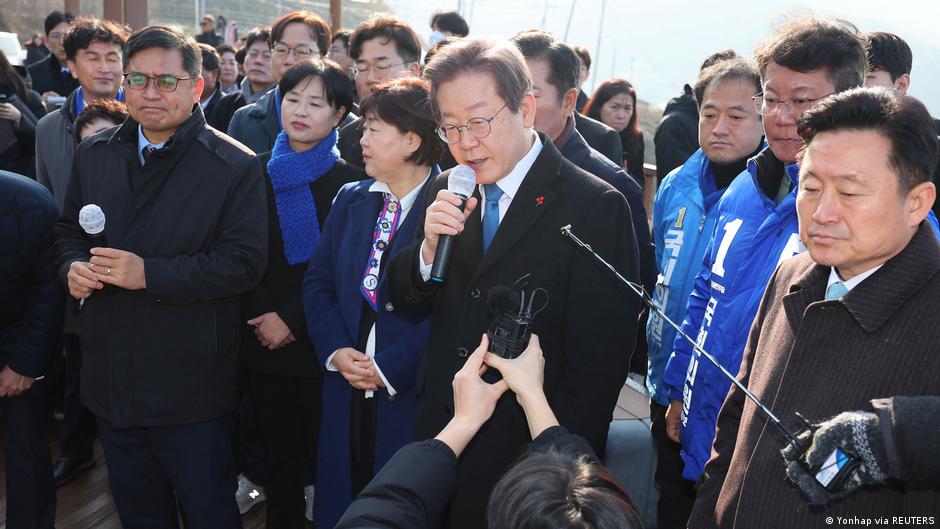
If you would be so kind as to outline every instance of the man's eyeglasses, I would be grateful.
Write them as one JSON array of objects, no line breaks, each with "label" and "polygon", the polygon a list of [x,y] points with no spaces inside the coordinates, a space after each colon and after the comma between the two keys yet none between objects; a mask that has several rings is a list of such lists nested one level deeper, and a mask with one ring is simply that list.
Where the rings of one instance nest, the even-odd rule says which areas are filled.
[{"label": "man's eyeglasses", "polygon": [[295,58],[301,60],[313,57],[314,55],[319,56],[318,50],[315,50],[309,46],[305,45],[301,45],[291,48],[284,44],[277,44],[272,49],[273,54],[281,58],[288,56],[292,51],[295,57]]},{"label": "man's eyeglasses", "polygon": [[397,66],[402,66],[415,61],[407,61],[409,62],[393,63],[388,63],[380,62],[373,65],[369,65],[364,63],[358,63],[350,67],[350,70],[354,77],[361,75],[367,74],[371,71],[373,71],[378,75],[383,75],[387,73],[390,68]]},{"label": "man's eyeglasses", "polygon": [[462,135],[462,130],[466,129],[469,134],[478,139],[483,139],[490,135],[492,130],[491,123],[495,118],[508,104],[507,102],[489,118],[477,117],[471,119],[463,126],[447,124],[442,124],[436,129],[439,136],[443,141],[449,144],[455,144],[460,142]]},{"label": "man's eyeglasses", "polygon": [[830,95],[828,94],[815,98],[794,98],[789,100],[765,96],[761,94],[759,94],[752,97],[755,109],[758,113],[764,116],[769,116],[775,114],[782,108],[789,110],[792,116],[797,117],[801,116],[806,111],[813,107],[816,102]]},{"label": "man's eyeglasses", "polygon": [[128,88],[134,90],[145,90],[152,79],[156,89],[159,91],[169,93],[176,90],[180,81],[194,79],[194,77],[178,77],[167,74],[162,74],[155,77],[150,77],[144,74],[135,72],[124,74],[124,85]]}]

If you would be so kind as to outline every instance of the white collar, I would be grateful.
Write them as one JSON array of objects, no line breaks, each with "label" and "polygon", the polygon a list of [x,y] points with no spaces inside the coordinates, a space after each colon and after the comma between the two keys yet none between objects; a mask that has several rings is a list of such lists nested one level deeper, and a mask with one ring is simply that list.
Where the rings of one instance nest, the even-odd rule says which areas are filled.
[{"label": "white collar", "polygon": [[[524,157],[522,157],[508,174],[495,182],[503,192],[504,196],[511,200],[518,191],[526,175],[529,171],[542,150],[543,146],[537,134],[533,130],[534,141],[532,146]],[[483,185],[479,185],[481,196],[485,201],[485,189]]]},{"label": "white collar", "polygon": [[849,292],[855,287],[874,273],[883,266],[883,264],[874,267],[862,273],[855,276],[851,279],[843,281],[838,274],[835,267],[831,267],[831,269],[827,285],[827,291],[829,286],[837,282],[841,282]]},{"label": "white collar", "polygon": [[[395,197],[399,202],[403,215],[407,213],[415,202],[419,194],[424,183],[432,172],[429,170],[427,177],[402,198]],[[376,180],[369,188],[369,192],[377,192],[388,193],[394,197],[394,194],[386,183]]]},{"label": "white collar", "polygon": [[208,105],[213,99],[216,95],[216,94],[219,90],[219,86],[217,86],[215,90],[212,93],[209,98],[207,98],[204,102],[200,102],[199,104],[202,109],[205,110]]}]

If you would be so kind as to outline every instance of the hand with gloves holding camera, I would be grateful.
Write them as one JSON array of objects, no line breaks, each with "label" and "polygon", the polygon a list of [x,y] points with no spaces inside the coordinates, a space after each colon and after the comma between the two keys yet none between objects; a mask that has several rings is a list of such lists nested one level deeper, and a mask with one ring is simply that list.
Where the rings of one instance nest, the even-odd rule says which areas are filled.
[{"label": "hand with gloves holding camera", "polygon": [[[823,505],[851,494],[862,487],[879,485],[890,479],[902,481],[906,486],[934,488],[940,486],[940,467],[936,455],[940,449],[940,396],[896,397],[871,401],[874,412],[858,411],[844,412],[807,430],[800,435],[801,444],[806,448],[803,454],[790,444],[782,451],[787,467],[787,476],[805,495],[812,505]],[[834,479],[827,488],[816,478],[828,471],[833,475],[836,469],[829,469],[828,465],[839,465],[833,455],[837,449],[858,459],[859,465],[843,479]]]}]

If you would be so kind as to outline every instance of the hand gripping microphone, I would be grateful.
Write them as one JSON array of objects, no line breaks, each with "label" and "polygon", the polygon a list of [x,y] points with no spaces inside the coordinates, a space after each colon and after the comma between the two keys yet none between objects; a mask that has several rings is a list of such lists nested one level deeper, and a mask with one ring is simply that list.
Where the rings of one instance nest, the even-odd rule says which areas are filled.
[{"label": "hand gripping microphone", "polygon": [[79,223],[85,233],[89,243],[93,247],[107,247],[107,244],[104,232],[106,221],[105,215],[101,208],[94,204],[87,204],[80,209],[79,216]]},{"label": "hand gripping microphone", "polygon": [[[606,268],[622,283],[637,295],[646,305],[675,330],[684,339],[692,345],[693,350],[705,358],[713,365],[750,400],[756,405],[758,410],[778,429],[785,439],[795,450],[797,454],[804,455],[810,447],[812,436],[807,434],[815,430],[817,426],[798,413],[795,414],[804,425],[799,433],[792,432],[769,408],[718,361],[682,330],[680,326],[671,320],[644,290],[642,286],[627,280],[609,263],[599,255],[587,244],[572,232],[571,225],[567,225],[561,228],[561,233],[590,254],[596,262]],[[861,463],[861,458],[843,445],[835,449],[824,464],[813,466],[806,462],[804,457],[799,457],[799,464],[823,487],[830,491],[839,491],[846,480],[850,479]]]},{"label": "hand gripping microphone", "polygon": [[[448,178],[448,190],[458,196],[461,200],[459,208],[464,209],[467,199],[471,196],[476,185],[476,175],[473,169],[464,165],[457,165],[450,172]],[[444,282],[453,250],[455,236],[447,235],[440,235],[431,272],[431,280],[437,282]]]}]

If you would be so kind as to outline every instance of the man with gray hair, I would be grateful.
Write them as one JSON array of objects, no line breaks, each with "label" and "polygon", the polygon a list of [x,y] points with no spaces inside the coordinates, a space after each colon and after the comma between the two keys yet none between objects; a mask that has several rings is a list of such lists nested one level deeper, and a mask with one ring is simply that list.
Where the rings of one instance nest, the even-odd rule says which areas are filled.
[{"label": "man with gray hair", "polygon": [[[602,455],[612,412],[626,375],[634,343],[639,309],[636,300],[619,288],[612,277],[562,235],[559,228],[568,224],[629,279],[638,282],[639,272],[636,244],[629,207],[620,192],[565,160],[548,137],[534,130],[536,109],[531,77],[519,50],[510,43],[473,39],[455,42],[441,50],[424,73],[432,86],[432,103],[440,125],[438,131],[458,163],[474,170],[477,184],[463,210],[460,199],[446,188],[450,171],[431,181],[424,219],[416,241],[393,258],[388,271],[391,302],[385,309],[432,316],[429,344],[417,381],[421,398],[416,428],[419,439],[434,437],[454,415],[453,376],[460,370],[493,318],[486,301],[503,287],[521,286],[527,297],[535,295],[534,312],[544,302],[529,330],[540,336],[545,358],[544,388],[561,424],[586,438],[597,453]],[[459,464],[456,490],[450,510],[450,527],[482,528],[487,498],[495,481],[530,439],[523,413],[514,395],[506,394],[497,403],[492,418],[466,450]],[[430,275],[441,236],[457,236],[445,282],[432,281]]]},{"label": "man with gray hair", "polygon": [[[239,296],[258,284],[265,269],[268,231],[264,186],[258,161],[245,147],[207,125],[199,102],[204,83],[201,73],[201,55],[194,40],[173,27],[150,25],[129,38],[124,55],[124,84],[129,117],[121,126],[87,139],[77,149],[71,182],[58,228],[59,270],[73,298],[83,300],[80,331],[83,354],[82,403],[96,415],[115,502],[124,527],[178,527],[178,504],[190,529],[242,527],[236,505],[229,422],[235,406],[238,338],[240,334]],[[84,220],[96,214],[106,230],[92,239],[86,232],[98,233]]]}]

